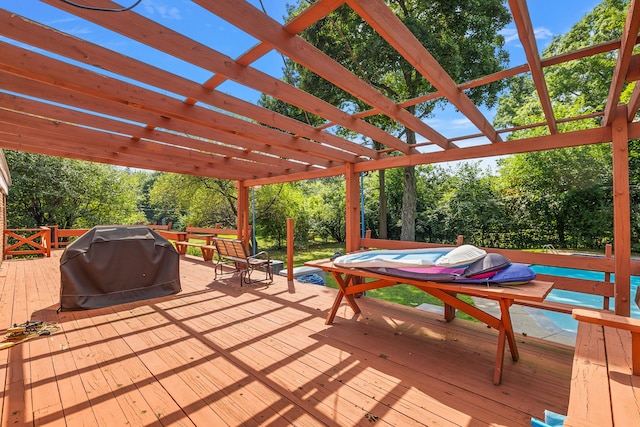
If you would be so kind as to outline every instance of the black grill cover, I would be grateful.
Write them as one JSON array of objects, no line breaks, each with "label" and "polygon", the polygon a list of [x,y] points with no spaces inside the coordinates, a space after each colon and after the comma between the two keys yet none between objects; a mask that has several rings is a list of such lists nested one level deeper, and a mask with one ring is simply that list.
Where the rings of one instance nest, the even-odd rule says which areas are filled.
[{"label": "black grill cover", "polygon": [[61,277],[60,310],[66,311],[99,308],[134,301],[164,296],[177,293],[181,290],[179,274],[179,255],[171,243],[154,231],[144,226],[96,226],[68,246],[62,256],[60,263]]}]

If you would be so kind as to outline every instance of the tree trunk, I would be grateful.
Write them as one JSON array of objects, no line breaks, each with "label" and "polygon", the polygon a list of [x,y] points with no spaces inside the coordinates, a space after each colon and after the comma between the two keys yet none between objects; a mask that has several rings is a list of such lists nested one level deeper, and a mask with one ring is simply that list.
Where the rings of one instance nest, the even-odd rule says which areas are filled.
[{"label": "tree trunk", "polygon": [[415,168],[411,166],[404,168],[404,180],[402,214],[401,240],[406,241],[415,241],[415,233],[416,201],[416,185]]},{"label": "tree trunk", "polygon": [[385,187],[385,170],[383,169],[378,171],[379,183],[379,208],[378,212],[379,220],[379,224],[378,237],[381,239],[387,239],[387,199]]},{"label": "tree trunk", "polygon": [[[401,240],[406,241],[415,241],[415,224],[417,204],[416,198],[417,190],[415,171],[415,167],[404,167],[404,180],[402,214]],[[416,144],[416,139],[415,132],[409,129],[406,129],[407,144]]]}]

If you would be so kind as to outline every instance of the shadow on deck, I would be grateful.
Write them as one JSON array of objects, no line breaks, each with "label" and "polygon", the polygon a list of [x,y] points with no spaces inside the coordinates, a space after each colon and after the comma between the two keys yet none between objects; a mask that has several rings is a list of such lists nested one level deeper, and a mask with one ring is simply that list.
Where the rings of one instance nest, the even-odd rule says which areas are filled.
[{"label": "shadow on deck", "polygon": [[333,325],[323,323],[337,291],[325,287],[295,282],[276,276],[272,285],[241,286],[234,275],[214,282],[213,264],[182,256],[180,267],[182,292],[174,296],[88,311],[55,313],[59,302],[59,250],[49,258],[4,261],[1,268],[0,327],[35,319],[59,323],[61,331],[19,344],[0,353],[0,372],[5,384],[2,402],[2,425],[141,425],[254,426],[451,425],[474,426],[499,425],[530,425],[531,417],[542,418],[545,409],[566,414],[574,348],[518,335],[520,362],[514,363],[507,354],[501,387],[492,383],[497,334],[487,326],[458,319],[446,324],[435,314],[366,297],[358,301],[363,313],[355,318],[346,304],[341,307]]}]

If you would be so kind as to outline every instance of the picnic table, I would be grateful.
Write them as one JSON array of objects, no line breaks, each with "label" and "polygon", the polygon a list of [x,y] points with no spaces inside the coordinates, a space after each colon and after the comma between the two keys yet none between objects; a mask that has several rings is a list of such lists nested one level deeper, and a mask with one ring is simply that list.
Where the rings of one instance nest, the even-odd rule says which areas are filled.
[{"label": "picnic table", "polygon": [[[502,373],[505,348],[508,343],[513,361],[518,361],[519,356],[509,309],[514,300],[536,301],[540,302],[544,300],[553,287],[553,283],[536,280],[522,285],[512,286],[491,286],[475,284],[467,284],[447,282],[436,282],[404,278],[378,273],[362,269],[337,266],[329,259],[305,262],[305,265],[319,268],[331,274],[337,282],[339,290],[332,307],[327,316],[326,324],[332,324],[343,297],[356,315],[361,312],[354,296],[368,290],[376,289],[403,284],[410,284],[428,293],[442,301],[445,305],[445,320],[450,321],[455,318],[455,310],[458,309],[466,313],[493,328],[499,332],[494,373],[494,384],[499,385],[502,379]],[[458,298],[458,294],[473,296],[493,300],[499,304],[501,313],[500,319]]]},{"label": "picnic table", "polygon": [[159,230],[155,231],[163,237],[169,240],[178,241],[182,242],[187,240],[187,233],[184,231]]}]

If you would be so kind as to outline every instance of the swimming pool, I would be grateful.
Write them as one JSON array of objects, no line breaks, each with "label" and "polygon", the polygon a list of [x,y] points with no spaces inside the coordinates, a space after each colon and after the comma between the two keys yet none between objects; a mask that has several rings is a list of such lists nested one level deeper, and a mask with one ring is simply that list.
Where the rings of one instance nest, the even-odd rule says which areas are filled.
[{"label": "swimming pool", "polygon": [[[554,302],[558,302],[588,307],[601,309],[603,297],[563,290],[552,290],[546,300]],[[604,273],[574,269],[546,266],[532,265],[531,268],[538,274],[543,274],[584,279],[591,280],[604,281]],[[557,327],[565,331],[576,334],[577,330],[577,321],[568,314],[554,312],[546,310],[540,310],[545,316],[549,320]],[[631,298],[635,296],[636,290],[640,284],[640,277],[636,276],[631,276]],[[631,306],[631,317],[640,318],[640,310],[632,299]],[[613,308],[615,303],[614,298],[610,298],[610,308]]]}]

